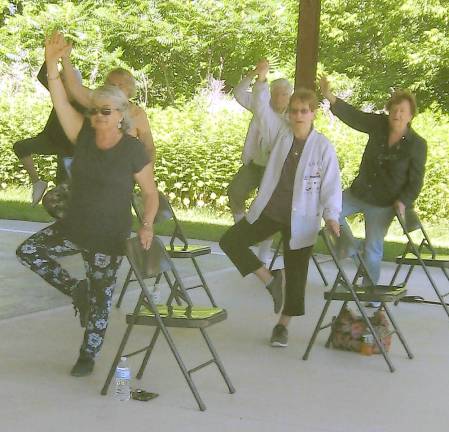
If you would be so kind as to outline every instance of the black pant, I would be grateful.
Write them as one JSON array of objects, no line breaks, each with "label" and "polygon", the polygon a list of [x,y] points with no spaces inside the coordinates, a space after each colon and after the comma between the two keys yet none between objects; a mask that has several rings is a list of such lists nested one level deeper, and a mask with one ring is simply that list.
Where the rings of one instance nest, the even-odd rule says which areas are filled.
[{"label": "black pant", "polygon": [[46,132],[40,132],[37,136],[16,142],[13,147],[14,152],[19,159],[35,154],[40,155],[58,155],[58,162],[56,176],[56,183],[59,184],[67,178],[67,175],[62,158],[65,157],[72,157],[74,148],[72,144],[62,144],[55,142]]},{"label": "black pant", "polygon": [[304,315],[304,306],[305,290],[309,261],[312,252],[313,246],[291,250],[289,244],[291,233],[290,226],[282,224],[262,214],[252,225],[245,219],[243,219],[226,231],[220,241],[220,246],[242,275],[245,276],[260,268],[263,264],[251,250],[249,247],[272,236],[276,232],[280,231],[282,235],[284,252],[284,263],[286,279],[286,295],[282,315],[295,316]]}]

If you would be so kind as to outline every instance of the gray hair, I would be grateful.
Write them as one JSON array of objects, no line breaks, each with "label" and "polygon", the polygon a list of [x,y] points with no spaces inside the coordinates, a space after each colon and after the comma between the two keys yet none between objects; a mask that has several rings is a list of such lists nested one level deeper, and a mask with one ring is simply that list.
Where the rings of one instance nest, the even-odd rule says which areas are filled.
[{"label": "gray hair", "polygon": [[270,87],[270,91],[272,92],[277,88],[283,88],[287,89],[290,94],[294,93],[293,92],[293,87],[291,84],[287,79],[283,78],[279,78],[271,82]]},{"label": "gray hair", "polygon": [[104,85],[99,87],[92,92],[91,102],[94,103],[98,101],[106,99],[112,102],[123,115],[123,119],[121,124],[121,128],[124,133],[127,133],[131,127],[131,121],[129,111],[129,102],[125,94],[118,87],[111,85]]}]

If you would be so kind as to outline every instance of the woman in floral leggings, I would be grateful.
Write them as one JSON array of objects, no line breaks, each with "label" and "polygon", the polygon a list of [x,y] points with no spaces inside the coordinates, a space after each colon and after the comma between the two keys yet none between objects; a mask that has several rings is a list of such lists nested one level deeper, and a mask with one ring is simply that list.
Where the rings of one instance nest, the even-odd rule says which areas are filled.
[{"label": "woman in floral leggings", "polygon": [[[71,49],[61,34],[56,33],[47,40],[45,49],[49,87],[54,107],[65,133],[74,146],[72,169],[71,195],[64,216],[52,225],[36,233],[19,246],[16,253],[22,263],[64,294],[72,297],[75,309],[80,315],[81,325],[86,328],[78,359],[71,372],[73,376],[88,376],[93,370],[95,357],[101,349],[107,327],[112,295],[118,269],[124,254],[125,243],[130,233],[132,219],[131,210],[131,200],[135,181],[140,185],[144,206],[143,224],[137,232],[143,249],[149,249],[153,236],[152,225],[158,206],[158,195],[149,158],[144,146],[139,140],[127,134],[129,127],[128,99],[118,87],[110,86],[100,87],[93,92],[90,118],[86,119],[70,105],[59,75],[57,64],[60,57],[65,55]],[[87,279],[81,281],[73,278],[56,260],[59,256],[81,253],[85,266]]]},{"label": "woman in floral leggings", "polygon": [[[122,256],[110,255],[78,247],[62,234],[58,224],[54,224],[34,234],[17,248],[17,256],[21,263],[28,267],[61,292],[66,295],[74,297],[74,307],[79,310],[81,325],[86,328],[83,342],[80,351],[80,356],[84,358],[95,357],[102,345],[108,322],[108,317],[111,307],[111,299],[116,280],[116,274],[122,260]],[[85,267],[87,279],[79,280],[72,277],[54,258],[71,255],[81,253]]]}]

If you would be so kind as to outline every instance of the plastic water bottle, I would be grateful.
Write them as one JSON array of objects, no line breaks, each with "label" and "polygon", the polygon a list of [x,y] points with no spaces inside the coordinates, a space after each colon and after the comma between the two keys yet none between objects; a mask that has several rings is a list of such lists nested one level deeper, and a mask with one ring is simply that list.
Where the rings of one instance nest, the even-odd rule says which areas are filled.
[{"label": "plastic water bottle", "polygon": [[120,401],[128,401],[130,398],[130,385],[131,373],[127,363],[127,357],[122,357],[116,369],[115,375],[116,379],[115,398]]}]

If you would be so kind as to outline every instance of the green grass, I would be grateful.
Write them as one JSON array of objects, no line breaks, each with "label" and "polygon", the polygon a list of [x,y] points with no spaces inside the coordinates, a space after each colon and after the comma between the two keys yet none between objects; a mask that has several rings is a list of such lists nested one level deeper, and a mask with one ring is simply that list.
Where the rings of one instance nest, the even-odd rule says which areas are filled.
[{"label": "green grass", "polygon": [[[207,209],[177,209],[176,213],[188,238],[214,241],[218,241],[223,234],[233,223],[230,214],[218,214]],[[0,219],[9,219],[44,222],[48,222],[52,220],[41,205],[31,207],[29,198],[30,190],[22,188],[10,188],[0,191]],[[405,238],[399,225],[396,221],[391,226],[385,242],[384,259],[388,261],[392,260],[404,250]],[[427,231],[438,251],[445,254],[449,253],[449,224],[446,220],[436,225],[424,224]],[[156,226],[155,234],[164,235],[170,235],[172,226],[170,220]],[[351,224],[354,234],[358,237],[363,237],[363,224],[355,219]],[[315,248],[318,252],[326,253],[320,238]],[[136,219],[133,226],[137,227]]]}]

